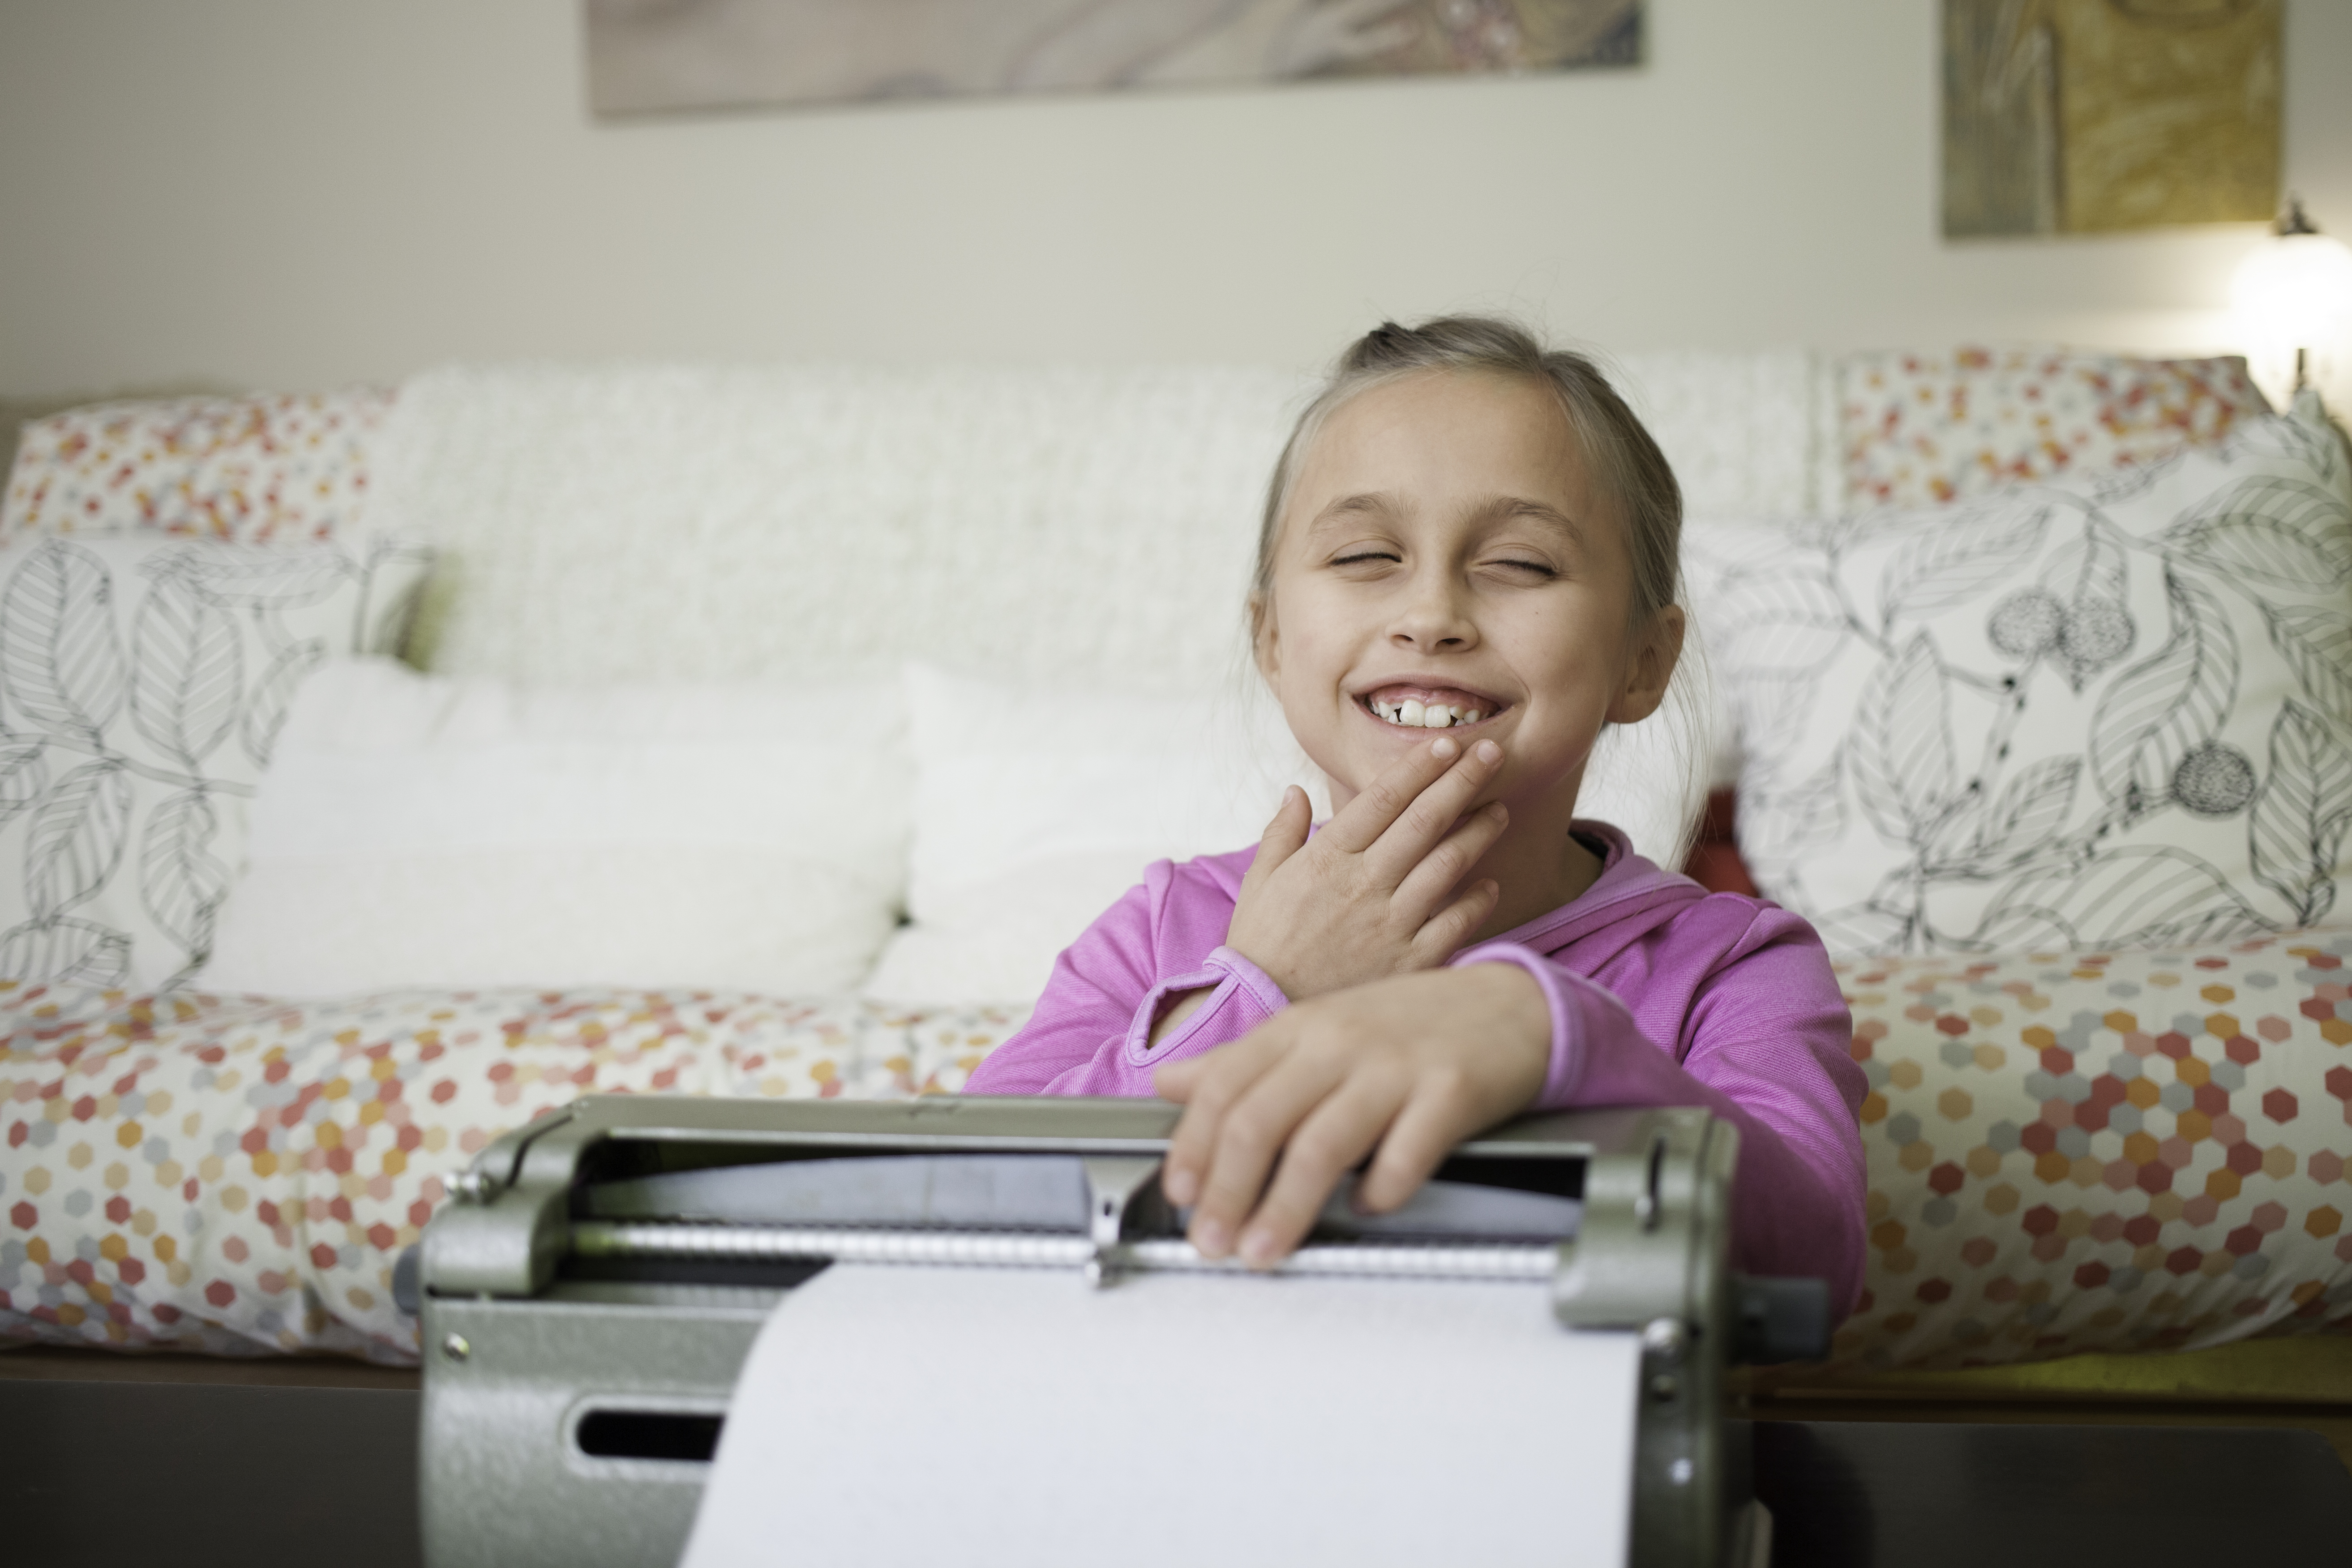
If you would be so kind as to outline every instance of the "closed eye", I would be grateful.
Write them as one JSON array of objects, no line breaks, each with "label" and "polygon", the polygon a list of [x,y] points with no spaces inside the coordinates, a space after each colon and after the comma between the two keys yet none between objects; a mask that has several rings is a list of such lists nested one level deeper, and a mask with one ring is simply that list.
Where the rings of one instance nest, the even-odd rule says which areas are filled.
[{"label": "closed eye", "polygon": [[1402,559],[1395,552],[1382,551],[1363,551],[1334,558],[1330,563],[1334,565],[1348,565],[1380,561],[1396,562]]},{"label": "closed eye", "polygon": [[1548,563],[1538,561],[1511,558],[1495,560],[1490,564],[1500,567],[1517,569],[1547,580],[1556,578],[1559,575],[1559,571]]}]

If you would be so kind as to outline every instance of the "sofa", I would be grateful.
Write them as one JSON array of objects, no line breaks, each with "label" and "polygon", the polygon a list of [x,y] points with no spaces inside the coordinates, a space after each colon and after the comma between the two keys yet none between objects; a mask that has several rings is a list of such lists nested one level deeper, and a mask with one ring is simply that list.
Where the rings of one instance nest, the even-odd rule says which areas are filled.
[{"label": "sofa", "polygon": [[[389,389],[103,404],[28,424],[0,509],[0,1342],[255,1356],[319,1352],[411,1365],[416,1328],[393,1303],[390,1276],[468,1158],[503,1131],[588,1091],[883,1097],[953,1092],[1020,1021],[1057,947],[1150,860],[1248,842],[1286,781],[1314,782],[1245,671],[1240,613],[1261,486],[1307,384],[1276,370],[529,364],[446,367]],[[1870,1271],[1829,1373],[1941,1372],[2336,1331],[2352,1320],[2352,906],[2335,906],[2352,777],[2336,728],[2352,724],[2352,486],[2340,440],[2314,406],[2273,416],[2236,363],[2027,352],[1673,353],[1611,362],[1683,479],[1692,610],[1704,643],[1675,718],[1609,741],[1586,807],[1717,889],[1760,889],[1813,917],[1832,941],[1868,1080]]]}]

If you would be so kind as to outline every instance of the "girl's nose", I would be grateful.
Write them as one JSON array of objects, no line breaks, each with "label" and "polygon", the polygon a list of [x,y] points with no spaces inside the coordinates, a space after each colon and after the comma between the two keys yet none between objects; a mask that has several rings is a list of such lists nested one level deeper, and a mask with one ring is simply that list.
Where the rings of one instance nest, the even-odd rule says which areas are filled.
[{"label": "girl's nose", "polygon": [[1393,615],[1389,634],[1393,644],[1427,652],[1460,652],[1475,645],[1477,632],[1461,600],[1456,584],[1433,574],[1416,577]]}]

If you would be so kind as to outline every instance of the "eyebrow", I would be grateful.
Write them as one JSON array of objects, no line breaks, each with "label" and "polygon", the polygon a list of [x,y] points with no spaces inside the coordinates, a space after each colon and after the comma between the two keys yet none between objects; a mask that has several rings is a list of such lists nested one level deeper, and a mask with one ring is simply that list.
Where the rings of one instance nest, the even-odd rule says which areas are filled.
[{"label": "eyebrow", "polygon": [[1308,524],[1308,532],[1313,532],[1344,518],[1365,515],[1391,516],[1396,510],[1390,496],[1380,492],[1363,492],[1333,500],[1319,510]]},{"label": "eyebrow", "polygon": [[1481,521],[1492,523],[1513,518],[1524,518],[1545,525],[1567,536],[1570,542],[1580,549],[1586,542],[1585,529],[1577,520],[1549,504],[1528,498],[1498,495],[1478,507],[1476,515]]},{"label": "eyebrow", "polygon": [[[1586,544],[1584,525],[1546,500],[1535,500],[1529,496],[1491,496],[1473,509],[1473,520],[1486,528],[1519,516],[1564,537],[1570,547],[1582,551]],[[1397,502],[1384,491],[1364,491],[1354,496],[1341,496],[1312,517],[1305,530],[1309,539],[1352,517],[1396,517]]]},{"label": "eyebrow", "polygon": [[[1524,518],[1549,526],[1580,545],[1584,541],[1584,529],[1576,520],[1548,503],[1526,497],[1495,496],[1477,504],[1473,515],[1478,521],[1490,524],[1512,518]],[[1385,492],[1363,492],[1338,499],[1326,505],[1308,524],[1310,533],[1346,518],[1367,515],[1392,516],[1398,511],[1392,498]]]}]

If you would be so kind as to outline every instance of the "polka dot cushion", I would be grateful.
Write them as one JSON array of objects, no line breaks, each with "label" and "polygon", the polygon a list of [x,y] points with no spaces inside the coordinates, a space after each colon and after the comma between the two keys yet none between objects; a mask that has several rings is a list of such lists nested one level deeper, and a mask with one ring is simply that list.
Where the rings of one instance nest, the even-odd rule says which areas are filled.
[{"label": "polka dot cushion", "polygon": [[1853,1050],[1871,1084],[1861,1115],[1869,1166],[1870,1267],[1861,1309],[1835,1337],[1836,1360],[1858,1370],[1980,1365],[2095,1351],[2200,1347],[2259,1334],[2347,1327],[2352,1321],[2352,933],[2308,932],[2189,951],[1856,960],[1838,965],[1856,1020]]},{"label": "polka dot cushion", "polygon": [[500,1132],[586,1092],[658,1091],[806,1098],[951,1092],[1020,1019],[1006,1008],[911,1012],[849,999],[810,1005],[689,993],[408,994],[313,1007],[219,996],[20,993],[0,982],[8,1033],[0,1078],[0,1341],[8,1340],[244,1353],[327,1350],[394,1363],[414,1361],[415,1328],[390,1301],[391,1268],[446,1195],[446,1180]]},{"label": "polka dot cushion", "polygon": [[1848,509],[1938,504],[2009,486],[2143,465],[2189,447],[2220,441],[2242,417],[2271,412],[2239,358],[2158,361],[2043,350],[1964,349],[1949,355],[1889,352],[1847,355],[1837,363],[1839,434]]},{"label": "polka dot cushion", "polygon": [[26,425],[0,507],[0,542],[26,535],[147,530],[253,543],[319,542],[350,531],[368,492],[370,443],[394,398],[389,388],[362,387],[324,394],[188,398],[95,405]]},{"label": "polka dot cushion", "polygon": [[[910,1010],[851,1000],[799,1004],[690,993],[400,994],[312,1007],[215,996],[136,997],[0,993],[10,1031],[0,1068],[0,1340],[250,1353],[326,1350],[401,1363],[415,1358],[414,1328],[389,1301],[390,1272],[468,1157],[506,1129],[590,1091],[676,1091],[814,1098],[951,1092],[1020,1020],[1011,1009]],[[1862,1308],[1835,1338],[1836,1363],[1854,1370],[1987,1364],[2106,1349],[2186,1347],[2352,1325],[2352,933],[2315,932],[2183,951],[1855,960],[1840,965],[1871,1090],[1862,1112],[1869,1167],[1870,1267]]]}]

